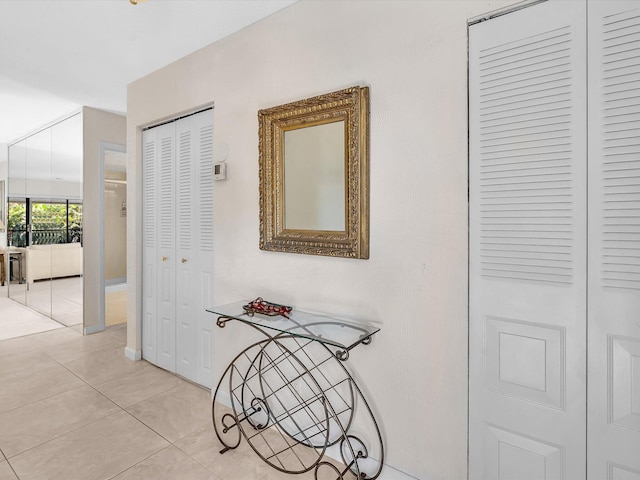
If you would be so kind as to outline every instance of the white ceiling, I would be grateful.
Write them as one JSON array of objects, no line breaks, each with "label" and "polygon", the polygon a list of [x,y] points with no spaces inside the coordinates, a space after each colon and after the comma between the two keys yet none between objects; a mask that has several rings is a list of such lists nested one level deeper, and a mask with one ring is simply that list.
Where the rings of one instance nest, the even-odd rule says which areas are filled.
[{"label": "white ceiling", "polygon": [[125,114],[127,84],[190,53],[232,33],[295,2],[295,0],[147,0],[132,6],[129,0],[0,0],[0,143],[8,143],[84,105]]}]

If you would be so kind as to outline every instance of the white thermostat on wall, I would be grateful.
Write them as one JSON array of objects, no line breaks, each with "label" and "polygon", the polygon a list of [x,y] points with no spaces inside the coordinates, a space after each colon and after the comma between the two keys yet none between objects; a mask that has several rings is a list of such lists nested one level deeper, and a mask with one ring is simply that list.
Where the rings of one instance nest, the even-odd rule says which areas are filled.
[{"label": "white thermostat on wall", "polygon": [[213,173],[214,180],[218,181],[221,180],[226,180],[227,178],[226,167],[226,163],[222,162],[219,162],[214,164]]}]

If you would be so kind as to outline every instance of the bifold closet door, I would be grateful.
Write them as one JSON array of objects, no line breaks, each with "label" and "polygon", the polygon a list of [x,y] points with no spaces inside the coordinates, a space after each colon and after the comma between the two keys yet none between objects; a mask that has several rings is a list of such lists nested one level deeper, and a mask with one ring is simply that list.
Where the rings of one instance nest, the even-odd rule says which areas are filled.
[{"label": "bifold closet door", "polygon": [[588,389],[588,474],[590,480],[640,480],[640,3],[636,1],[610,1],[588,2],[589,20],[589,232]]},{"label": "bifold closet door", "polygon": [[213,136],[212,111],[208,110],[176,121],[176,204],[176,266],[177,270],[176,301],[176,317],[177,373],[200,384],[211,387],[213,383],[211,363],[212,357],[211,351],[213,318],[204,309],[212,307],[213,275],[212,269],[213,255]]},{"label": "bifold closet door", "polygon": [[212,110],[207,110],[143,132],[143,358],[159,366],[205,386],[212,386],[211,349],[213,320],[204,310],[212,306],[213,218],[213,135]]},{"label": "bifold closet door", "polygon": [[470,160],[470,385],[469,479],[476,480],[529,480],[584,479],[586,475],[586,208],[586,114],[586,1],[549,1],[469,26]]},{"label": "bifold closet door", "polygon": [[175,301],[175,216],[174,200],[175,125],[170,123],[143,132],[143,326],[143,356],[146,360],[170,371],[176,372],[175,349],[176,312]]}]

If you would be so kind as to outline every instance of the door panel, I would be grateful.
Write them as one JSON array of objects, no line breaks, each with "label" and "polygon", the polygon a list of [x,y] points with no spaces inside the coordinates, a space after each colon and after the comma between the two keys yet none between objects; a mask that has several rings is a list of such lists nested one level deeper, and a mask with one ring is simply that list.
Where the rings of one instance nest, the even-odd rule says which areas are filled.
[{"label": "door panel", "polygon": [[157,330],[156,326],[157,308],[157,273],[158,258],[156,238],[157,232],[157,180],[156,167],[157,163],[156,150],[156,131],[152,129],[143,132],[143,157],[142,162],[143,178],[142,215],[143,243],[142,255],[143,269],[142,289],[143,293],[143,317],[142,336],[143,340],[142,351],[143,357],[154,365],[157,361]]},{"label": "door panel", "polygon": [[194,162],[197,151],[194,132],[194,115],[176,122],[177,149],[176,154],[177,163],[176,178],[176,205],[178,228],[176,233],[178,265],[178,272],[180,283],[177,293],[177,343],[178,357],[177,372],[187,378],[195,379],[196,333],[195,321],[196,311],[196,293],[194,289],[197,278],[194,271],[199,262],[197,251],[197,238],[194,199],[199,198],[195,182]]},{"label": "door panel", "polygon": [[176,124],[177,146],[177,184],[176,209],[178,213],[177,250],[179,275],[182,285],[178,292],[177,307],[177,318],[179,327],[177,332],[178,364],[178,373],[206,386],[212,386],[211,369],[206,367],[210,361],[203,362],[203,357],[210,354],[210,328],[205,327],[212,322],[205,310],[208,305],[203,299],[203,292],[197,284],[204,274],[211,273],[212,259],[212,186],[213,182],[212,119],[212,111],[208,110],[179,120]]},{"label": "door panel", "polygon": [[158,240],[158,285],[159,301],[157,305],[159,350],[158,349],[157,365],[170,371],[176,372],[176,295],[175,291],[176,273],[175,226],[175,208],[174,204],[175,188],[175,127],[172,123],[156,127],[158,157],[157,158],[158,190],[156,199],[158,212],[157,221],[158,229],[156,233]]},{"label": "door panel", "polygon": [[562,449],[557,446],[553,445],[490,425],[487,426],[486,452],[487,462],[485,478],[490,479],[517,480],[537,480],[542,479],[559,480],[565,478],[562,474]]},{"label": "door panel", "polygon": [[608,1],[604,2],[589,2],[589,95],[589,272],[588,465],[590,479],[640,479],[640,6],[637,1]]},{"label": "door panel", "polygon": [[583,76],[586,69],[586,10],[584,2],[545,2],[470,27],[470,432],[470,479],[585,478],[586,354],[586,163],[586,87]]},{"label": "door panel", "polygon": [[212,353],[213,329],[215,324],[214,317],[205,311],[214,307],[213,298],[213,252],[214,248],[213,207],[213,195],[214,185],[212,172],[214,167],[213,148],[213,112],[209,110],[199,114],[199,119],[197,127],[197,141],[198,149],[195,168],[198,173],[197,178],[198,203],[196,208],[197,214],[197,227],[196,231],[199,239],[199,259],[197,275],[201,282],[201,289],[194,289],[197,295],[196,306],[197,304],[196,327],[198,342],[196,364],[196,382],[209,387],[213,387]]}]

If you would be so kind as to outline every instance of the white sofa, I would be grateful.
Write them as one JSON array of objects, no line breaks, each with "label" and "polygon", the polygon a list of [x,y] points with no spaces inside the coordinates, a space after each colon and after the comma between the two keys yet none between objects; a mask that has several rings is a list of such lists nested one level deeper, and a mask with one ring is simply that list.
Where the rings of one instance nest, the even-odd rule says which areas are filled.
[{"label": "white sofa", "polygon": [[29,284],[33,283],[35,280],[83,275],[83,249],[80,243],[68,243],[66,244],[42,245],[33,245],[26,248],[25,256],[26,278]]}]

